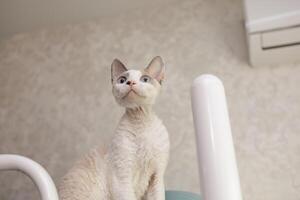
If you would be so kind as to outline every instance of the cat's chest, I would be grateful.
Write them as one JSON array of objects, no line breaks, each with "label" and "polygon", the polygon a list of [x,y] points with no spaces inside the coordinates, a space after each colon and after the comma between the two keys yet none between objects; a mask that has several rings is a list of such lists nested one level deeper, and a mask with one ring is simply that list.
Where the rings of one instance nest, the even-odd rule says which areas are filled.
[{"label": "cat's chest", "polygon": [[135,152],[136,164],[137,168],[142,170],[142,171],[151,173],[160,163],[162,159],[164,161],[169,149],[169,145],[168,134],[165,128],[163,127],[159,127],[161,128],[151,129],[145,130],[142,134],[138,135],[135,140]]},{"label": "cat's chest", "polygon": [[150,161],[154,161],[155,157],[158,155],[159,155],[160,150],[159,149],[159,141],[156,140],[158,139],[150,136],[140,136],[136,138],[135,145],[136,159],[137,161],[140,165],[145,164],[150,164]]},{"label": "cat's chest", "polygon": [[153,125],[142,129],[139,133],[136,134],[135,142],[137,155],[141,156],[142,158],[149,157],[158,156],[160,152],[165,151],[168,144],[169,143],[168,138],[168,134],[166,128],[161,124],[154,123]]},{"label": "cat's chest", "polygon": [[128,121],[128,123],[124,123],[126,126],[122,126],[120,130],[126,131],[122,134],[124,139],[130,141],[127,147],[130,148],[133,156],[136,167],[139,168],[151,167],[157,163],[164,157],[168,154],[169,146],[169,139],[167,130],[161,121],[161,120],[155,117],[150,120],[146,120],[135,122]]}]

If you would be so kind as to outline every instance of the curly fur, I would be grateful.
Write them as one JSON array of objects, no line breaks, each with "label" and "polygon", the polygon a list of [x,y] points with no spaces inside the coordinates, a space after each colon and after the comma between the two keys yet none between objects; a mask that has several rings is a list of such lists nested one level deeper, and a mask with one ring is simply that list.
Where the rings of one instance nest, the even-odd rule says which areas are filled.
[{"label": "curly fur", "polygon": [[[141,72],[136,70],[127,70],[121,62],[115,60],[112,66],[112,72],[113,92],[116,99],[119,104],[127,108],[116,129],[114,137],[107,151],[100,148],[93,150],[75,165],[64,177],[59,188],[59,195],[62,200],[150,200],[165,200],[164,187],[164,181],[163,177],[167,165],[169,154],[169,139],[167,130],[159,118],[154,113],[151,108],[160,88],[160,83],[162,79],[164,71],[161,58],[155,57],[145,71]],[[134,86],[124,83],[118,83],[116,80],[125,73],[127,73],[127,79],[136,83]],[[154,79],[148,83],[141,82],[141,77],[146,73]],[[132,94],[131,89],[137,92]]]}]

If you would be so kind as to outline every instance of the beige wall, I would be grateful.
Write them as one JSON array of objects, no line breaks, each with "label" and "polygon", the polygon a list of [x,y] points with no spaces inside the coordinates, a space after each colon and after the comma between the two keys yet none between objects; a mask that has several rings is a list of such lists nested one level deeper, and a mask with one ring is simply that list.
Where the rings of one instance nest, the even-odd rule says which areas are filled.
[{"label": "beige wall", "polygon": [[15,33],[31,31],[39,28],[65,24],[68,23],[76,23],[93,19],[98,19],[104,17],[112,17],[124,12],[130,12],[136,9],[150,8],[157,4],[161,5],[172,0],[150,0],[152,1],[144,0],[86,0],[36,0],[0,0],[0,39]]}]

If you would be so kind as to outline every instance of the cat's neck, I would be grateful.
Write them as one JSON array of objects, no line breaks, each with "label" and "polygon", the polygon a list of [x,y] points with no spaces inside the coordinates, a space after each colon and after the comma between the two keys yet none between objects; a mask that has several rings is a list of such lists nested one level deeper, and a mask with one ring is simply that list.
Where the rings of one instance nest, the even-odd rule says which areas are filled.
[{"label": "cat's neck", "polygon": [[150,120],[154,118],[156,116],[151,106],[138,106],[140,107],[130,108],[126,108],[124,116],[130,120],[135,121],[139,121]]}]

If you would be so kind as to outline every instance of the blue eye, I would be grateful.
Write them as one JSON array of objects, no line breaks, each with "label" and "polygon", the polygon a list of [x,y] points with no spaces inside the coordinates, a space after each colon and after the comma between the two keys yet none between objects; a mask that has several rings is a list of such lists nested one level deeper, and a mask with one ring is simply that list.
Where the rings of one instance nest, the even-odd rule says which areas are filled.
[{"label": "blue eye", "polygon": [[151,79],[149,76],[145,75],[143,76],[142,76],[140,80],[141,80],[141,81],[146,83],[150,81]]},{"label": "blue eye", "polygon": [[117,83],[119,83],[121,84],[125,83],[126,79],[127,81],[126,77],[122,76],[118,78]]}]

